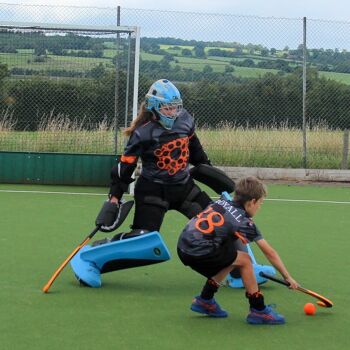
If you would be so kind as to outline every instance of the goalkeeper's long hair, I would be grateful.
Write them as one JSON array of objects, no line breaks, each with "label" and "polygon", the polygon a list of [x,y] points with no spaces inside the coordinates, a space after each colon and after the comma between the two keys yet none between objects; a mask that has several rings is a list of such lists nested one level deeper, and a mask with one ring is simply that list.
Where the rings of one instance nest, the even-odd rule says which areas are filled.
[{"label": "goalkeeper's long hair", "polygon": [[123,131],[126,136],[130,136],[136,128],[152,120],[154,120],[154,116],[152,112],[147,110],[146,107],[146,103],[144,102],[143,101],[140,107],[139,112],[137,116],[132,122],[130,126]]}]

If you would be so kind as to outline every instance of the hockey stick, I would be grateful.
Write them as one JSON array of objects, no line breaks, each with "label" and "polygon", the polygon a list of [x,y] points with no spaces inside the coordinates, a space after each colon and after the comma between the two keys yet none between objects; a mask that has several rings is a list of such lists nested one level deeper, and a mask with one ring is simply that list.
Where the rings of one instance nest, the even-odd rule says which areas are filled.
[{"label": "hockey stick", "polygon": [[42,289],[43,293],[47,293],[49,289],[55,280],[61,272],[70,261],[78,252],[81,248],[87,244],[95,234],[99,231],[100,227],[101,226],[96,226],[92,232],[77,246],[65,260],[54,273],[47,283],[46,284]]},{"label": "hockey stick", "polygon": [[[307,289],[300,286],[296,288],[298,289],[297,290],[309,295],[319,300],[317,302],[318,305],[323,307],[330,308],[333,306],[333,302],[321,295],[308,289]],[[260,276],[289,287],[289,283],[284,280],[281,279],[267,274],[263,272],[260,272]]]}]

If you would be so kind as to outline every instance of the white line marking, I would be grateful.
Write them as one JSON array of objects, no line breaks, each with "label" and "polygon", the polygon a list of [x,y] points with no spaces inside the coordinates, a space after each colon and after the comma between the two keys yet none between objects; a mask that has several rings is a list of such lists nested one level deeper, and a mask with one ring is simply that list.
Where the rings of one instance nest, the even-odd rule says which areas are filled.
[{"label": "white line marking", "polygon": [[107,194],[93,193],[75,192],[59,192],[41,191],[22,190],[0,190],[0,192],[15,193],[25,193],[44,194],[51,194],[70,195],[82,195],[101,196],[107,196]]},{"label": "white line marking", "polygon": [[[107,192],[105,193],[94,193],[76,192],[72,192],[46,191],[42,191],[22,190],[0,190],[0,192],[11,193],[21,193],[40,194],[50,194],[69,195],[78,195],[103,196],[107,197]],[[124,195],[126,196],[130,196],[132,195],[126,194]]]},{"label": "white line marking", "polygon": [[316,200],[298,199],[274,199],[270,198],[270,199],[267,198],[264,200],[269,201],[276,201],[293,202],[299,202],[314,203],[318,203],[335,204],[350,204],[350,202],[344,201],[330,201]]},{"label": "white line marking", "polygon": [[[278,199],[271,198],[267,198],[263,200],[266,201],[270,201],[289,202],[297,202],[314,203],[333,204],[350,204],[350,201],[334,201],[318,200],[300,199],[282,199],[284,198]],[[220,198],[218,197],[212,197],[215,198]]]},{"label": "white line marking", "polygon": [[[103,196],[107,196],[107,193],[96,193],[74,192],[65,192],[43,191],[21,190],[0,190],[0,192],[11,193],[24,193],[45,194],[49,194],[70,195],[78,195]],[[283,199],[267,198],[264,200],[269,201],[290,202],[297,202],[314,203],[335,204],[350,204],[350,201],[332,201],[320,200],[298,199]],[[211,197],[215,199],[220,197]],[[130,196],[131,195],[125,194],[126,196]]]}]

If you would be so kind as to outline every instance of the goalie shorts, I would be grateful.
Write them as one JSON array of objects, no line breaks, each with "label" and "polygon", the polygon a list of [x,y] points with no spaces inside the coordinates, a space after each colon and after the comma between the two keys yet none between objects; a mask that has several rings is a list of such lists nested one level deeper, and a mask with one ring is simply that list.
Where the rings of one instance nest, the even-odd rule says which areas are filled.
[{"label": "goalie shorts", "polygon": [[183,204],[195,185],[193,179],[190,178],[186,183],[182,184],[167,185],[153,182],[148,180],[141,176],[140,176],[136,183],[134,196],[135,202],[135,214],[132,229],[145,229],[151,231],[159,231],[164,218],[165,213],[169,210],[173,209],[178,211],[190,218],[196,215],[210,203],[210,198],[203,192],[201,192],[197,199],[200,202],[194,202],[191,211],[187,210],[187,212],[184,211]]},{"label": "goalie shorts", "polygon": [[223,246],[218,250],[217,254],[208,256],[192,256],[182,252],[178,247],[177,252],[179,257],[183,264],[190,267],[195,271],[207,278],[211,278],[217,274],[225,268],[233,264],[237,256],[237,252],[234,248],[232,244],[228,244]]}]

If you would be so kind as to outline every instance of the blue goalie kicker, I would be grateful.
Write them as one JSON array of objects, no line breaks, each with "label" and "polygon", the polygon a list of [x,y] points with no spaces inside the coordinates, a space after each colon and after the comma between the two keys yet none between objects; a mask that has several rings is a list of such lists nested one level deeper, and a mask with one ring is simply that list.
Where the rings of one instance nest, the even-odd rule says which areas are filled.
[{"label": "blue goalie kicker", "polygon": [[135,237],[124,239],[95,246],[87,245],[82,248],[79,252],[71,261],[71,267],[78,280],[84,285],[95,288],[102,287],[101,274],[109,272],[133,267],[142,266],[163,262],[170,259],[170,254],[159,233],[156,231],[140,235]]},{"label": "blue goalie kicker", "polygon": [[[249,245],[250,244],[247,244],[248,254],[250,255],[253,265],[254,272],[257,282],[258,286],[265,283],[269,280],[260,275],[260,271],[265,273],[273,276],[276,275],[276,271],[274,267],[269,265],[262,265],[257,263],[255,259],[254,255]],[[235,272],[232,272],[234,273],[228,275],[226,281],[227,285],[232,288],[244,288],[244,286],[243,281],[241,277],[238,277],[238,273],[236,278],[235,276]]]}]

